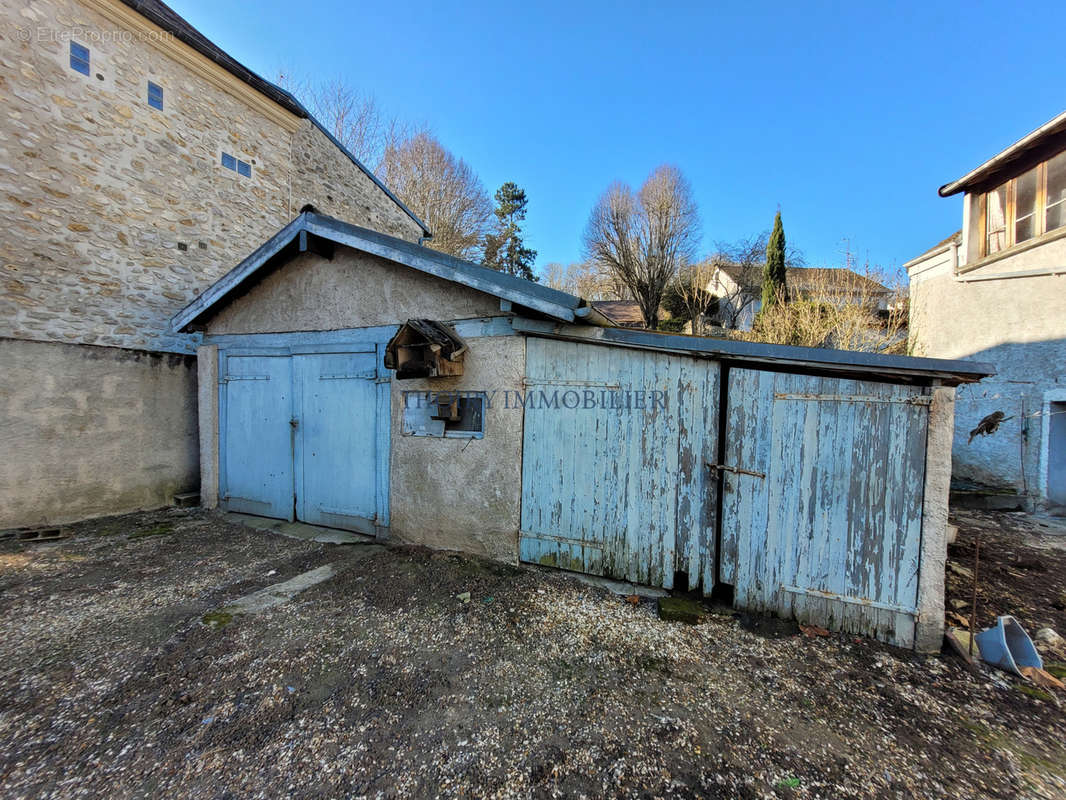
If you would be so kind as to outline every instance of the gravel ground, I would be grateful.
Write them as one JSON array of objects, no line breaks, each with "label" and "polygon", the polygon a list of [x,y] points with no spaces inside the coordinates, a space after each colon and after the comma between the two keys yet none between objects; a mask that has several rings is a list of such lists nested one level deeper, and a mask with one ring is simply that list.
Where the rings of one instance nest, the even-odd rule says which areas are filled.
[{"label": "gravel ground", "polygon": [[[1052,698],[1028,695],[1002,673],[972,673],[955,657],[922,657],[849,636],[806,637],[788,623],[718,611],[699,627],[660,621],[652,601],[635,604],[560,574],[412,548],[375,551],[292,540],[234,525],[199,510],[169,510],[93,521],[71,527],[72,537],[53,544],[0,543],[0,788],[3,797],[343,797],[1066,798],[1066,719]],[[202,618],[239,597],[329,563],[339,574],[273,608],[211,627]]]}]

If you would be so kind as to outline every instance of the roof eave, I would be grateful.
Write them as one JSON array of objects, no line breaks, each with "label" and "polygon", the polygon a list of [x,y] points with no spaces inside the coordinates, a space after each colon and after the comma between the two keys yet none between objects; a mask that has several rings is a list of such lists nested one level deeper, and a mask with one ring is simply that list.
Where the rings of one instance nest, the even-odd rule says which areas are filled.
[{"label": "roof eave", "polygon": [[247,280],[272,263],[281,252],[303,232],[376,256],[511,302],[560,322],[571,323],[581,320],[586,324],[610,326],[611,322],[594,310],[585,311],[589,304],[581,298],[471,264],[397,238],[312,212],[303,212],[171,318],[170,327],[173,332],[185,332]]},{"label": "roof eave", "polygon": [[1017,141],[973,170],[955,181],[945,184],[938,189],[939,196],[948,197],[968,189],[1003,165],[1039,143],[1042,139],[1066,127],[1066,110],[1046,123]]}]

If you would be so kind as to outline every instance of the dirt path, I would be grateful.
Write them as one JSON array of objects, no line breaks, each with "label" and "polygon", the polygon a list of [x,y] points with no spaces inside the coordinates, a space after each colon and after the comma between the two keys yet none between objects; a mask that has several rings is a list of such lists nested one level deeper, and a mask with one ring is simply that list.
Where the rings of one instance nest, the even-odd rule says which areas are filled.
[{"label": "dirt path", "polygon": [[[406,547],[353,558],[357,548],[299,542],[233,525],[198,511],[168,511],[76,525],[73,538],[47,545],[0,544],[0,790],[4,797],[146,796],[219,797],[585,797],[1005,798],[1066,796],[1066,720],[1054,705],[1023,693],[998,675],[973,675],[952,658],[923,658],[852,637],[806,638],[786,624],[756,625],[727,612],[696,628],[658,620],[653,602],[634,604],[561,575]],[[288,602],[211,627],[202,617],[240,597],[327,564],[338,565],[335,577],[302,591]]]}]

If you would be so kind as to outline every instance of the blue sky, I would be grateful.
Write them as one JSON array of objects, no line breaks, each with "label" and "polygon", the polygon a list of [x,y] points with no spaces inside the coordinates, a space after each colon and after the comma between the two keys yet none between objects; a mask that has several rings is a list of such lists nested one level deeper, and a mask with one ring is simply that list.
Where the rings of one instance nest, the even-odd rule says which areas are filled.
[{"label": "blue sky", "polygon": [[537,3],[439,2],[369,3],[208,0],[170,0],[177,11],[238,59],[272,80],[283,67],[299,73],[344,77],[402,119],[428,123],[447,147],[473,165],[491,194],[500,183],[513,179],[530,195],[527,243],[539,251],[538,265],[579,259],[583,227],[598,195],[616,178],[638,185],[653,167],[666,161],[680,166],[694,186],[703,221],[704,249],[767,229],[780,205],[788,237],[814,266],[841,264],[845,238],[860,257],[892,270],[954,231],[961,224],[961,200],[938,198],[936,187],[959,176],[1064,109],[1066,52],[1055,40],[1066,13],[1061,2],[991,3],[695,3],[559,2]]}]

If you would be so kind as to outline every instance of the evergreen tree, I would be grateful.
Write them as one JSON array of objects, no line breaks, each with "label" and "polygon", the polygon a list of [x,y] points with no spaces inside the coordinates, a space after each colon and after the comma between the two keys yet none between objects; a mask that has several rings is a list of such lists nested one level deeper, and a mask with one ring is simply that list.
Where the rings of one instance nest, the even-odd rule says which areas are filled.
[{"label": "evergreen tree", "polygon": [[780,211],[775,216],[773,228],[766,249],[766,261],[763,272],[761,308],[766,309],[780,299],[785,299],[787,290],[785,261],[786,243]]},{"label": "evergreen tree", "polygon": [[525,191],[512,182],[506,182],[494,193],[497,206],[494,212],[497,218],[495,232],[486,235],[484,249],[484,265],[529,280],[537,280],[532,270],[536,255],[536,251],[524,246],[520,224],[525,219],[528,200]]}]

